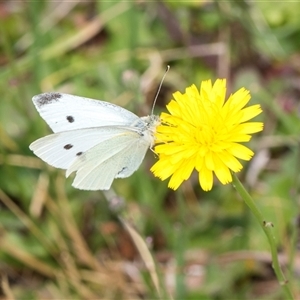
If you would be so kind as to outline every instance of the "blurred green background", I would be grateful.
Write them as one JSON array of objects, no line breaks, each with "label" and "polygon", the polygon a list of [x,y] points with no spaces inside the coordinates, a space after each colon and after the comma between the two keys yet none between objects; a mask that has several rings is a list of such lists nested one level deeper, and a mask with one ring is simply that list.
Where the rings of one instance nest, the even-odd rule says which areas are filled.
[{"label": "blurred green background", "polygon": [[[272,222],[282,265],[295,297],[300,299],[299,186],[300,154],[299,150],[300,40],[300,2],[270,1],[70,1],[8,1],[0,1],[0,249],[1,299],[242,299],[286,299],[272,271],[268,242],[263,232],[231,185],[223,186],[216,182],[212,192],[203,192],[199,187],[196,174],[175,192],[167,188],[167,181],[161,182],[148,171],[156,160],[155,156],[150,150],[138,171],[129,178],[115,180],[112,189],[106,192],[87,192],[71,188],[72,178],[66,179],[63,171],[52,168],[32,154],[28,147],[31,142],[51,132],[32,104],[31,97],[42,92],[57,91],[111,102],[127,108],[140,116],[150,114],[155,93],[167,65],[172,66],[162,86],[155,110],[156,115],[165,110],[175,91],[184,92],[185,88],[193,83],[199,86],[201,80],[227,78],[229,94],[242,87],[250,90],[252,97],[251,104],[260,103],[265,111],[259,119],[265,122],[265,130],[251,140],[250,147],[256,154],[239,175],[241,180],[248,188],[267,221]],[[151,268],[151,257],[155,260],[156,268]],[[156,291],[159,284],[161,295]]]}]

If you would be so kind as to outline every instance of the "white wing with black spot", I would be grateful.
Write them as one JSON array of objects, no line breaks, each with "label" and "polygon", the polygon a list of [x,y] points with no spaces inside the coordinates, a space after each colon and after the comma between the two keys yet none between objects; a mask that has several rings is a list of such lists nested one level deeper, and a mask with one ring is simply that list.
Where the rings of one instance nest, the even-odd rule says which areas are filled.
[{"label": "white wing with black spot", "polygon": [[101,126],[117,125],[122,126],[129,126],[138,122],[140,118],[131,112],[119,106],[104,101],[96,100],[67,94],[52,92],[54,93],[45,93],[34,96],[32,100],[36,108],[42,117],[55,133],[64,131]]},{"label": "white wing with black spot", "polygon": [[[100,144],[108,140],[114,140],[116,143],[116,138],[123,135],[128,132],[134,134],[135,138],[139,138],[139,135],[134,128],[130,128],[114,126],[106,126],[102,127],[80,129],[52,134],[34,141],[29,147],[35,154],[50,165],[62,169],[68,169],[76,158],[84,155],[86,151],[92,148],[98,144]],[[118,141],[115,147],[118,148]],[[107,151],[112,151],[112,149],[107,149]]]}]

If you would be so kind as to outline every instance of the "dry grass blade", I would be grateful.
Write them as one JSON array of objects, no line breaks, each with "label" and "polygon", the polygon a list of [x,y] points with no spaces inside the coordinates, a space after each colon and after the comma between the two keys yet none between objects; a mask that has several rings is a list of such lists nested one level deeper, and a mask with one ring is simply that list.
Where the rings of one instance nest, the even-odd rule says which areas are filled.
[{"label": "dry grass blade", "polygon": [[47,238],[46,239],[44,234],[34,223],[17,205],[13,202],[13,200],[0,189],[0,200],[12,213],[16,215],[16,216],[32,233],[45,247],[52,255],[55,253],[55,247]]},{"label": "dry grass blade", "polygon": [[126,229],[130,235],[136,247],[150,274],[152,281],[157,292],[160,298],[162,295],[161,288],[158,275],[153,257],[149,250],[147,245],[143,239],[137,232],[133,227],[132,227],[123,219],[121,219],[123,225]]},{"label": "dry grass blade", "polygon": [[74,34],[73,34],[68,37],[63,37],[51,47],[51,46],[42,51],[42,59],[49,59],[60,55],[74,49],[78,47],[89,40],[96,35],[107,22],[125,12],[129,8],[128,4],[124,2],[120,2],[104,12],[101,13],[92,20],[85,26]]},{"label": "dry grass blade", "polygon": [[23,250],[15,245],[8,239],[6,234],[2,232],[0,240],[0,245],[1,251],[3,251],[18,260],[32,269],[48,277],[55,277],[55,275],[57,271],[56,269],[51,267],[40,260],[36,258],[36,256],[30,254],[26,251]]},{"label": "dry grass blade", "polygon": [[0,165],[5,163],[9,165],[21,167],[23,167],[35,169],[41,169],[44,164],[41,160],[35,157],[25,156],[26,155],[12,154],[4,157],[3,155],[0,155]]},{"label": "dry grass blade", "polygon": [[[70,1],[64,1],[56,3],[56,7],[50,6],[46,18],[42,19],[40,24],[39,25],[41,32],[44,34],[50,30],[61,20],[67,16],[70,12],[80,1],[78,0],[74,0]],[[23,51],[29,47],[33,42],[34,38],[31,32],[26,32],[17,42],[15,46],[15,47],[21,51]]]},{"label": "dry grass blade", "polygon": [[29,210],[31,215],[35,217],[40,217],[43,208],[47,198],[48,194],[49,178],[47,174],[43,173],[41,173],[38,180],[31,202]]},{"label": "dry grass blade", "polygon": [[3,293],[7,299],[12,300],[16,299],[15,298],[10,288],[7,277],[4,275],[3,274],[1,282],[1,286]]},{"label": "dry grass blade", "polygon": [[87,244],[78,228],[73,215],[71,211],[70,205],[67,198],[63,187],[65,181],[64,177],[59,177],[56,186],[56,190],[58,194],[59,201],[57,205],[53,200],[51,203],[51,208],[56,215],[62,221],[64,225],[65,231],[73,243],[72,244],[73,248],[78,260],[83,263],[94,269],[99,271],[104,269],[102,267],[90,251]]},{"label": "dry grass blade", "polygon": [[79,270],[76,265],[74,259],[71,254],[66,251],[61,255],[62,260],[64,264],[64,271],[66,275],[68,281],[73,288],[77,291],[78,295],[84,299],[95,299],[97,296],[82,280]]}]

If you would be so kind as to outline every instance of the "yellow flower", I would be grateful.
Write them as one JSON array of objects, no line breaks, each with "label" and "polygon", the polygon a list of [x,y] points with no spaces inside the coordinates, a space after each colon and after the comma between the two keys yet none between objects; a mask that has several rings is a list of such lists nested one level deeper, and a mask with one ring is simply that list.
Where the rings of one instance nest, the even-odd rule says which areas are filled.
[{"label": "yellow flower", "polygon": [[226,184],[232,181],[231,172],[239,172],[243,167],[238,159],[249,161],[254,153],[240,142],[248,142],[251,138],[251,134],[262,131],[263,127],[263,122],[247,122],[262,112],[260,105],[245,107],[251,98],[248,90],[241,88],[225,102],[226,90],[226,80],[218,79],[212,87],[211,80],[203,81],[199,92],[195,85],[189,86],[184,94],[177,92],[173,94],[174,99],[167,106],[169,113],[161,113],[162,124],[156,128],[156,142],[155,151],[160,159],[150,168],[154,175],[164,180],[171,176],[168,186],[176,191],[183,181],[188,179],[195,168],[199,173],[199,181],[203,190],[210,191],[213,185],[213,172],[222,184]]}]

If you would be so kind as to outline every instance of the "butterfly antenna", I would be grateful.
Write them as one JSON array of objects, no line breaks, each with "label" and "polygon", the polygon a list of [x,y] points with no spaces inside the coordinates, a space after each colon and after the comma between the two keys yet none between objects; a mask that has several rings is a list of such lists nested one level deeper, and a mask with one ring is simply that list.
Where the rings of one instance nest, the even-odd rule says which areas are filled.
[{"label": "butterfly antenna", "polygon": [[152,108],[151,113],[152,116],[153,114],[154,108],[159,94],[164,80],[167,74],[170,69],[170,67],[168,64],[165,72],[160,83],[154,99]]}]

